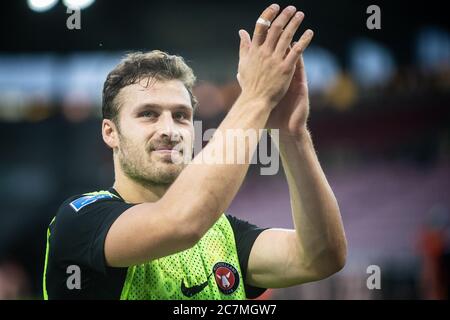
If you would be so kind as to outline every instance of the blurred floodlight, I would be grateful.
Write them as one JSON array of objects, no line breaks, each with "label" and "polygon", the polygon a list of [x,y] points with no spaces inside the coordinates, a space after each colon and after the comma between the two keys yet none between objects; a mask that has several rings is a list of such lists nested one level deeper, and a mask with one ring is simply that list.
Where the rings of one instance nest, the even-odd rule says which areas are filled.
[{"label": "blurred floodlight", "polygon": [[49,10],[55,6],[57,4],[58,0],[27,0],[28,6],[29,6],[31,10],[38,12],[43,12]]},{"label": "blurred floodlight", "polygon": [[359,39],[352,44],[350,54],[350,62],[352,74],[360,85],[367,86],[380,85],[390,80],[394,74],[395,70],[395,62],[392,54],[388,49],[373,41],[368,39]]},{"label": "blurred floodlight", "polygon": [[63,0],[64,5],[69,8],[72,9],[84,9],[88,7],[94,3],[96,1],[94,0]]},{"label": "blurred floodlight", "polygon": [[418,32],[416,43],[416,56],[419,66],[426,71],[440,71],[450,67],[450,33],[442,29],[435,27],[425,27]]},{"label": "blurred floodlight", "polygon": [[309,87],[310,91],[320,91],[328,89],[333,84],[340,72],[340,67],[338,62],[336,58],[333,54],[326,50],[322,48],[316,46],[312,46],[306,50],[304,54],[304,59],[306,68]]}]

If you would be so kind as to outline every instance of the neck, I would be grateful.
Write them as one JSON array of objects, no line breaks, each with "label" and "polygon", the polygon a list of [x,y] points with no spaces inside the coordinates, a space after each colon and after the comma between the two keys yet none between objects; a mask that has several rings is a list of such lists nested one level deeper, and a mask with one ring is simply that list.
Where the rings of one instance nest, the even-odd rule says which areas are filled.
[{"label": "neck", "polygon": [[154,202],[158,201],[166,192],[170,185],[153,184],[149,183],[145,185],[126,176],[120,169],[116,168],[115,173],[116,173],[115,180],[113,187],[127,203],[133,203]]}]

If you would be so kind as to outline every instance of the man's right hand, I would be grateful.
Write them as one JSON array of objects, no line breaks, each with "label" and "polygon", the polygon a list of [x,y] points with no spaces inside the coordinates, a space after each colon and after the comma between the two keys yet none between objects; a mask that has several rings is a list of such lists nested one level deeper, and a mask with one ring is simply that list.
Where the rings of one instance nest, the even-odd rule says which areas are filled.
[{"label": "man's right hand", "polygon": [[261,18],[270,22],[271,26],[256,22],[252,40],[245,30],[239,30],[239,35],[241,40],[240,45],[238,75],[238,80],[242,89],[241,97],[258,101],[262,101],[271,108],[275,107],[285,94],[291,82],[295,69],[295,65],[304,48],[298,43],[288,50],[294,35],[298,28],[304,16],[302,12],[296,10],[295,6],[288,6],[278,15],[280,8],[278,5],[274,4],[264,10],[260,17]]}]

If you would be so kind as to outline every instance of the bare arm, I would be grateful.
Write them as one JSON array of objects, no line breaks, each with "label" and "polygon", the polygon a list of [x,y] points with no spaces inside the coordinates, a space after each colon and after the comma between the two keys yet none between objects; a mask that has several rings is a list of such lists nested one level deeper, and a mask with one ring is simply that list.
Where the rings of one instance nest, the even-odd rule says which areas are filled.
[{"label": "bare arm", "polygon": [[[239,68],[242,90],[241,95],[221,124],[210,142],[184,170],[160,200],[156,202],[137,205],[127,210],[114,222],[107,235],[105,243],[105,254],[108,265],[117,267],[133,265],[182,251],[194,245],[218,219],[231,202],[238,190],[248,169],[248,164],[206,164],[200,162],[203,156],[213,160],[216,156],[213,151],[221,148],[233,153],[237,150],[227,150],[223,140],[217,139],[217,135],[229,129],[251,129],[258,130],[264,128],[271,111],[284,95],[292,78],[295,64],[295,53],[284,56],[290,41],[281,44],[278,48],[263,46],[257,40],[261,35],[260,31],[261,25],[256,25],[254,43],[249,47],[241,45]],[[268,7],[262,14],[270,21],[274,19],[280,9]],[[245,153],[251,158],[257,143],[249,140],[245,147]],[[285,11],[281,15],[288,16]]]},{"label": "bare arm", "polygon": [[[296,230],[269,229],[260,234],[253,246],[250,254],[246,281],[254,286],[267,287],[284,287],[325,278],[340,270],[345,264],[347,249],[345,234],[338,204],[319,162],[306,126],[309,110],[309,101],[306,74],[302,55],[298,54],[294,76],[285,95],[278,105],[272,111],[267,123],[269,128],[278,129],[280,134],[279,149],[289,188],[293,221]],[[312,30],[307,30],[293,48],[300,44],[303,51],[308,45],[313,35]],[[276,27],[275,22],[271,28]]]},{"label": "bare arm", "polygon": [[[269,229],[262,233],[256,240],[251,253],[249,261],[247,281],[254,286],[267,287],[284,287],[322,279],[331,275],[339,270],[344,266],[346,257],[346,239],[338,205],[333,193],[322,170],[313,147],[309,133],[305,133],[297,138],[289,137],[281,138],[279,148],[289,187],[293,221],[296,230]],[[269,259],[263,252],[274,252]]]}]

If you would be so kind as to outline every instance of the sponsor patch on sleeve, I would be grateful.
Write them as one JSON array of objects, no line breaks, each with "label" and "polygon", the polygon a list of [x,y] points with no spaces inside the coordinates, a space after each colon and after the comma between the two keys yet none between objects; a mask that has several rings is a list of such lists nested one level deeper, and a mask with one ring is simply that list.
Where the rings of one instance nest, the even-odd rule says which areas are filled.
[{"label": "sponsor patch on sleeve", "polygon": [[71,202],[70,201],[70,206],[77,212],[82,209],[82,208],[95,202],[102,199],[109,199],[113,198],[113,195],[108,193],[101,193],[103,194],[90,195],[86,195],[79,198]]}]

